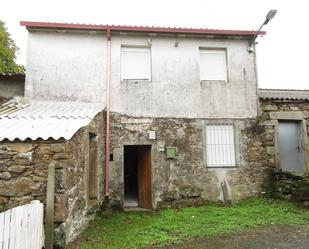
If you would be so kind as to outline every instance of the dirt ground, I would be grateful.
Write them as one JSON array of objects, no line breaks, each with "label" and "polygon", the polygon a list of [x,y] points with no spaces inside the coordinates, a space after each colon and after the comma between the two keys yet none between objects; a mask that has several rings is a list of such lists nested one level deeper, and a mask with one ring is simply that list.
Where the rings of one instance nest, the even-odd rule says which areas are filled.
[{"label": "dirt ground", "polygon": [[285,225],[283,226],[273,225],[239,233],[232,234],[223,236],[219,236],[201,239],[190,240],[177,244],[172,244],[164,246],[158,247],[150,247],[147,249],[309,249],[309,225],[305,226],[299,226]]}]

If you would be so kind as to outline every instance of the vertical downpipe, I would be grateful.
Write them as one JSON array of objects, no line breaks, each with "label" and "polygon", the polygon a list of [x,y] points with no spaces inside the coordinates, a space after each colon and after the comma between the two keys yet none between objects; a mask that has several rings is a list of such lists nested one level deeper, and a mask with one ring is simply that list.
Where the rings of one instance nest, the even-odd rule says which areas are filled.
[{"label": "vertical downpipe", "polygon": [[258,78],[257,59],[256,46],[254,42],[253,47],[254,64],[255,77],[256,85],[255,83],[256,87],[256,100],[257,116],[261,115],[260,114],[260,110],[259,105],[260,107],[259,102],[260,104],[259,95],[259,91]]},{"label": "vertical downpipe", "polygon": [[108,199],[109,195],[109,183],[110,163],[110,94],[111,74],[111,30],[107,28],[107,78],[106,99],[106,132],[105,161],[105,178],[106,176],[105,183],[105,198]]}]

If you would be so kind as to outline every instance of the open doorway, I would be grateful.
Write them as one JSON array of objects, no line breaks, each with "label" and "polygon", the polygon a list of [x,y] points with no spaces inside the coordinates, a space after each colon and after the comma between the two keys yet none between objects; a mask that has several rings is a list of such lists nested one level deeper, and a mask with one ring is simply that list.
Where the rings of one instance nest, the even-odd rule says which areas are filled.
[{"label": "open doorway", "polygon": [[152,207],[152,184],[151,157],[151,145],[129,145],[124,147],[124,207],[139,207],[151,209]]}]

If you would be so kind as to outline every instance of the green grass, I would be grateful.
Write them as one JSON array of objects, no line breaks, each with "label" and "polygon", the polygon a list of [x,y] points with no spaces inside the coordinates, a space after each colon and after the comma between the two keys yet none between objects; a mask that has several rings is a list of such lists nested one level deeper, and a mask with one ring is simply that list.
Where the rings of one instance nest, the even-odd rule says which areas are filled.
[{"label": "green grass", "polygon": [[262,198],[252,198],[232,206],[209,205],[201,207],[184,208],[180,210],[166,210],[156,213],[117,213],[108,218],[97,216],[96,220],[84,231],[75,245],[69,248],[77,248],[90,249],[95,248],[120,249],[138,248],[155,244],[162,244],[171,242],[175,242],[194,237],[202,237],[211,236],[240,231],[245,229],[254,228],[261,225],[284,224],[309,224],[309,210],[305,210],[297,207],[293,204],[287,202]]}]

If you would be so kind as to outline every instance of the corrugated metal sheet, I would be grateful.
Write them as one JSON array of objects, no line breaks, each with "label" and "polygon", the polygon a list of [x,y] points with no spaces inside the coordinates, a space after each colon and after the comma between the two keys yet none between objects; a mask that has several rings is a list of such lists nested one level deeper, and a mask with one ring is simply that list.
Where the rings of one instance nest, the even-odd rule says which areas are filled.
[{"label": "corrugated metal sheet", "polygon": [[[222,35],[248,36],[255,36],[256,31],[252,30],[248,31],[249,30],[227,30],[219,29],[197,28],[191,28],[169,27],[160,27],[138,26],[116,25],[100,25],[90,24],[68,23],[61,23],[39,22],[21,21],[20,24],[29,28],[45,28],[64,29],[68,29],[91,30],[100,30],[123,31],[147,32],[164,33],[180,33],[199,34]],[[267,33],[264,31],[259,31],[259,35],[264,35]]]},{"label": "corrugated metal sheet", "polygon": [[0,141],[7,139],[11,141],[15,140],[19,140],[23,141],[27,139],[35,140],[40,139],[46,140],[50,138],[57,140],[63,138],[67,140],[71,138],[80,128],[89,124],[96,114],[100,112],[103,108],[101,105],[88,103],[64,102],[31,102],[29,106],[23,109],[10,114],[7,114],[0,117]]},{"label": "corrugated metal sheet", "polygon": [[8,98],[0,96],[0,107],[1,109],[1,105],[9,100],[8,99]]},{"label": "corrugated metal sheet", "polygon": [[[0,117],[3,116],[8,115],[24,108],[28,106],[29,104],[28,102],[21,97],[16,97],[12,99],[6,99],[6,101],[0,102]],[[2,100],[1,98],[0,101]]]},{"label": "corrugated metal sheet", "polygon": [[298,90],[278,89],[259,89],[258,94],[260,98],[265,99],[278,99],[297,100],[309,100],[309,90]]}]

